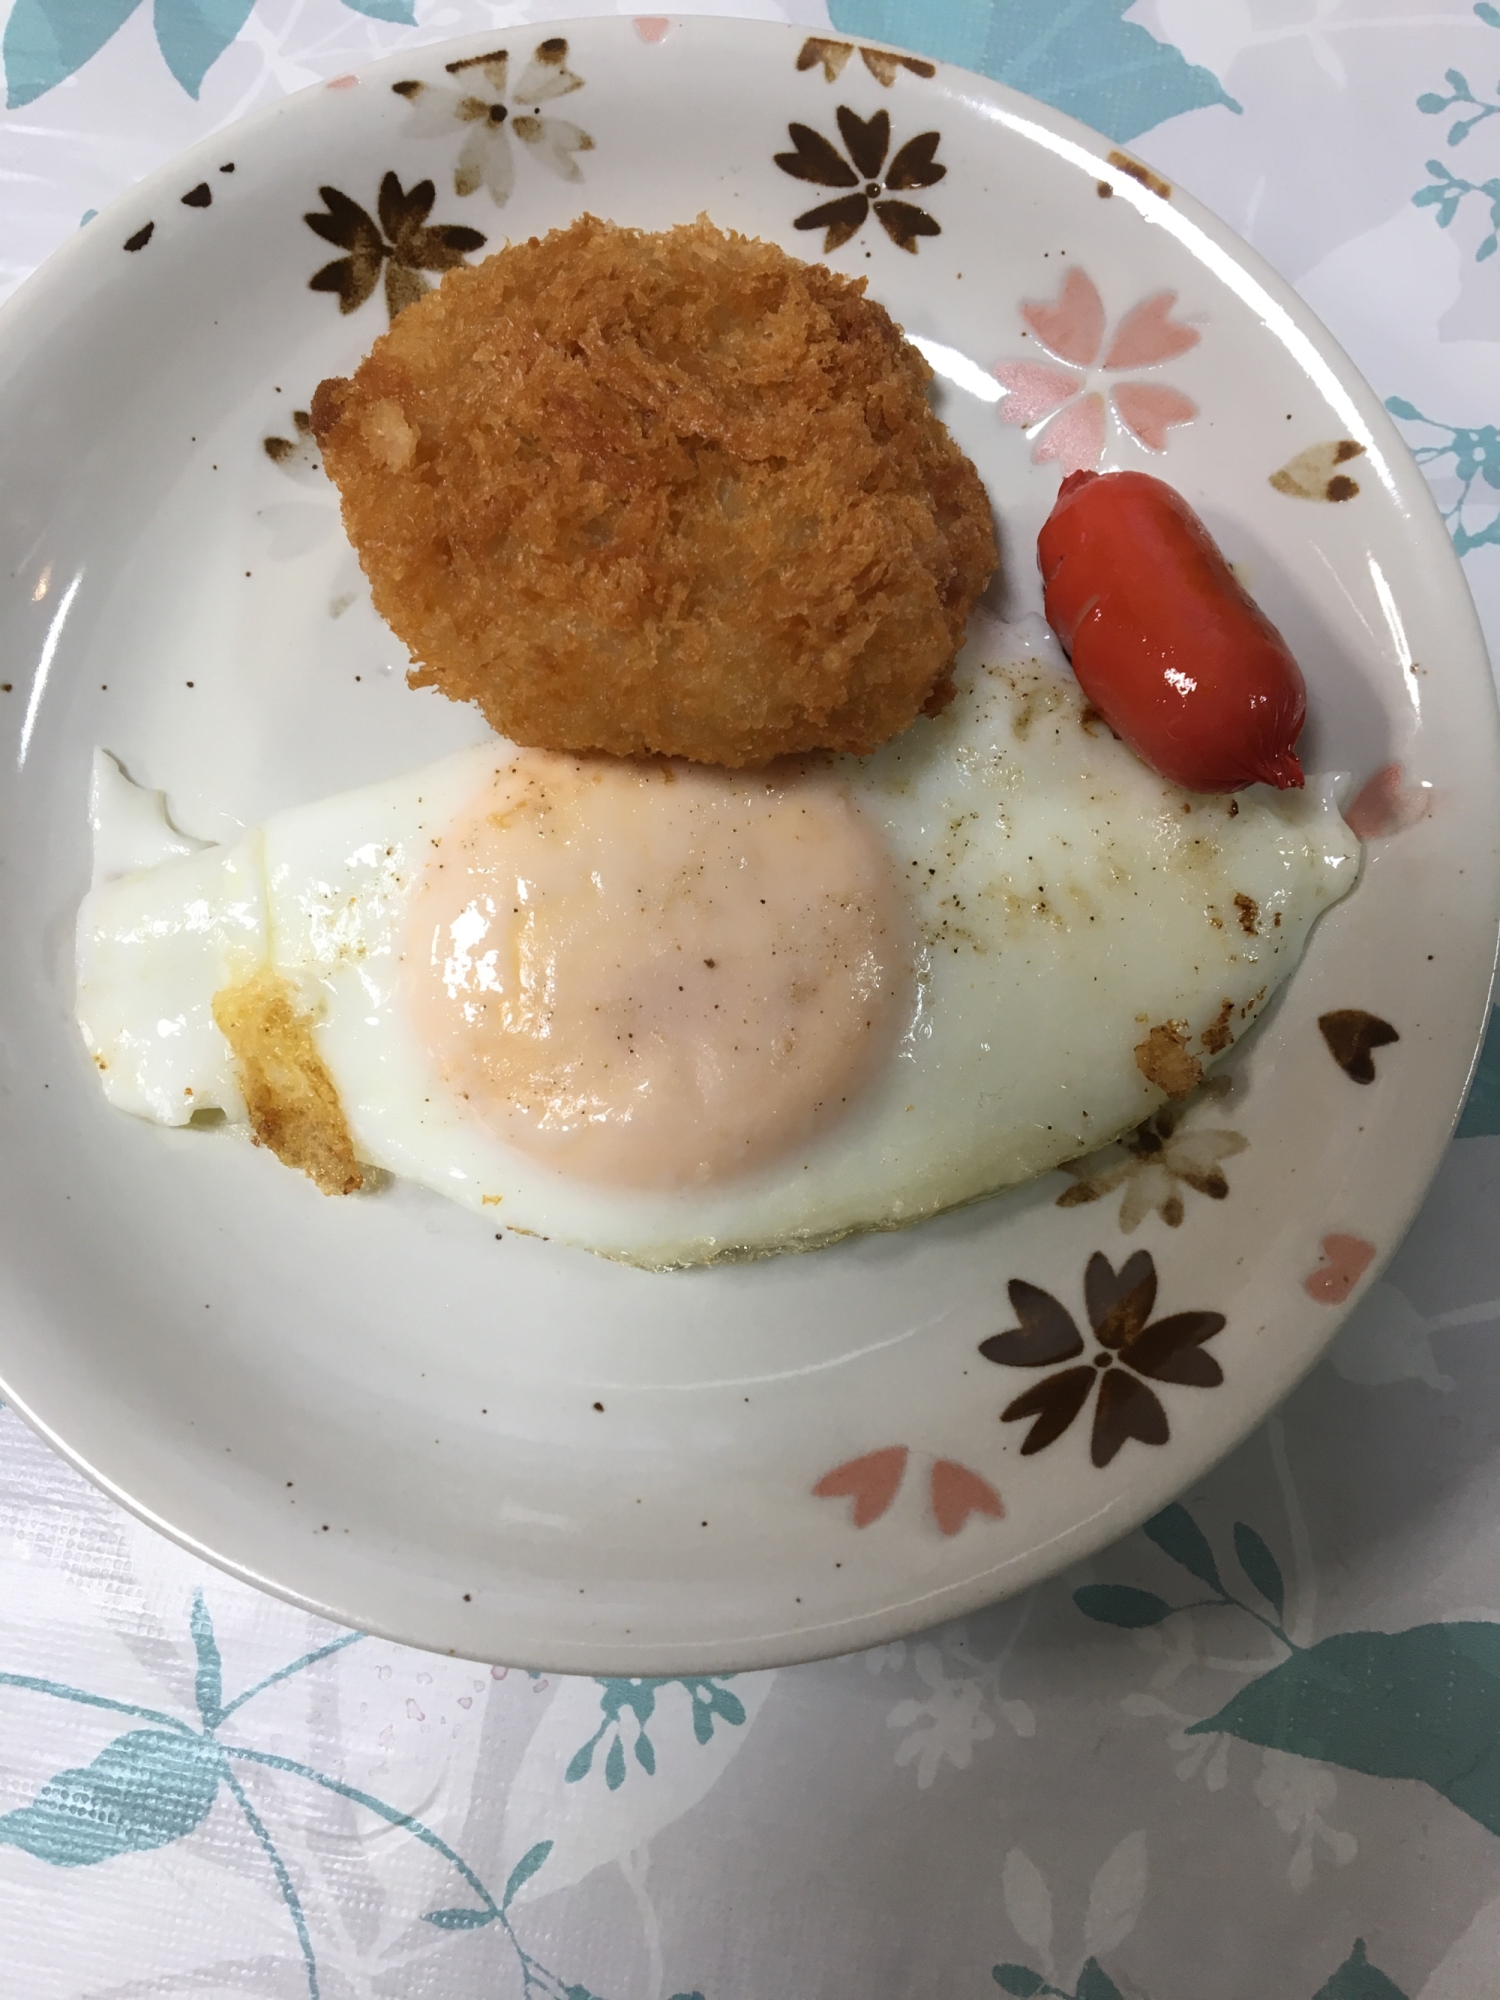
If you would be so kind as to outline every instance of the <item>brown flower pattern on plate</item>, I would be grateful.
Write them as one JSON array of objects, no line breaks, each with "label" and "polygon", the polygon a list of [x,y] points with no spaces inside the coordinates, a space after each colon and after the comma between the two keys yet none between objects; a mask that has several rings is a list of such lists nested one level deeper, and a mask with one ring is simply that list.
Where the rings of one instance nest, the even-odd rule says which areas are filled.
[{"label": "brown flower pattern on plate", "polygon": [[1390,1023],[1362,1009],[1339,1009],[1319,1016],[1318,1025],[1328,1049],[1339,1066],[1352,1081],[1364,1085],[1373,1083],[1376,1077],[1373,1050],[1399,1042],[1400,1034]]},{"label": "brown flower pattern on plate", "polygon": [[[1214,1200],[1225,1200],[1231,1189],[1220,1163],[1246,1149],[1249,1142],[1241,1133],[1228,1129],[1180,1126],[1192,1105],[1170,1103],[1162,1106],[1120,1141],[1065,1166],[1075,1182],[1057,1197],[1057,1206],[1066,1208],[1094,1202],[1124,1187],[1118,1222],[1123,1233],[1132,1233],[1152,1210],[1169,1227],[1178,1228],[1185,1218],[1184,1188]],[[1221,1072],[1209,1078],[1197,1101],[1204,1102],[1225,1096],[1232,1088],[1232,1079]]]},{"label": "brown flower pattern on plate", "polygon": [[512,87],[508,88],[510,57],[505,48],[445,65],[457,88],[447,89],[412,79],[398,81],[390,88],[413,107],[407,136],[424,139],[444,136],[457,124],[465,133],[454,172],[454,192],[464,198],[484,185],[498,207],[508,201],[515,181],[515,156],[510,142],[512,133],[534,157],[563,179],[578,182],[582,177],[575,155],[594,149],[591,135],[572,121],[542,114],[541,105],[582,88],[585,81],[569,69],[567,39],[554,36],[539,43]]},{"label": "brown flower pattern on plate", "polygon": [[[866,68],[884,88],[891,88],[899,70],[904,69],[923,79],[931,79],[936,73],[935,64],[924,59],[895,51],[860,45],[858,51]],[[855,43],[820,37],[808,37],[801,46],[796,62],[796,70],[801,73],[821,64],[826,82],[834,83],[857,48]]]},{"label": "brown flower pattern on plate", "polygon": [[315,234],[349,253],[321,267],[309,281],[309,289],[337,294],[342,314],[353,312],[371,296],[384,268],[386,302],[391,320],[431,288],[424,272],[452,270],[487,241],[483,233],[459,224],[427,225],[436,194],[433,182],[425,179],[404,191],[396,174],[388,170],[380,182],[376,222],[364,208],[336,188],[326,185],[319,190],[326,212],[307,213],[303,219]]},{"label": "brown flower pattern on plate", "polygon": [[321,456],[312,428],[310,412],[297,408],[292,412],[294,436],[268,435],[262,439],[263,448],[268,458],[289,476],[304,482],[323,476]]},{"label": "brown flower pattern on plate", "polygon": [[940,235],[940,224],[920,206],[895,197],[901,193],[936,185],[948,170],[934,158],[941,139],[938,131],[923,132],[904,143],[886,165],[891,143],[890,115],[882,109],[864,120],[846,106],[839,106],[835,114],[845,153],[815,129],[794,121],[787,127],[796,151],[775,154],[775,164],[788,175],[819,186],[854,190],[795,217],[795,229],[825,228],[824,255],[850,241],[873,211],[893,243],[915,255],[919,238]]},{"label": "brown flower pattern on plate", "polygon": [[1358,481],[1337,469],[1363,454],[1365,447],[1352,439],[1344,438],[1313,445],[1298,453],[1281,468],[1269,475],[1269,482],[1275,490],[1292,497],[1338,503],[1357,497],[1360,490]]},{"label": "brown flower pattern on plate", "polygon": [[[213,198],[211,187],[207,181],[201,181],[179,197],[180,205],[195,209],[206,209],[212,206]],[[122,247],[126,252],[137,253],[153,240],[156,225],[153,219],[146,222],[125,240]],[[235,162],[229,160],[218,167],[219,174],[229,175],[235,173]],[[83,220],[91,220],[96,211],[90,210]]]},{"label": "brown flower pattern on plate", "polygon": [[[1223,1383],[1222,1368],[1201,1346],[1226,1326],[1224,1315],[1198,1310],[1151,1321],[1159,1281],[1151,1253],[1137,1250],[1117,1272],[1101,1252],[1090,1256],[1084,1276],[1084,1297],[1096,1351],[1082,1365],[1061,1367],[1012,1400],[1001,1413],[1001,1421],[1033,1420],[1020,1451],[1030,1456],[1049,1446],[1072,1425],[1096,1391],[1090,1454],[1096,1468],[1108,1466],[1128,1439],[1159,1447],[1169,1439],[1168,1414],[1150,1382],[1210,1388]],[[1047,1291],[1020,1279],[1009,1282],[1009,1296],[1019,1324],[979,1343],[981,1356],[1001,1366],[1051,1369],[1085,1355],[1088,1346],[1069,1311]]]}]

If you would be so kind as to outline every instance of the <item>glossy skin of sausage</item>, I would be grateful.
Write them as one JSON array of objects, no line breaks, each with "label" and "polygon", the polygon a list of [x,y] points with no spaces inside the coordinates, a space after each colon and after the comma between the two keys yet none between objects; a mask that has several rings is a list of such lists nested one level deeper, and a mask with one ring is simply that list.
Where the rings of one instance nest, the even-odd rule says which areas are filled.
[{"label": "glossy skin of sausage", "polygon": [[1279,632],[1243,590],[1198,516],[1176,490],[1146,473],[1083,471],[1067,477],[1037,543],[1048,621],[1069,653],[1080,687],[1111,727],[1159,775],[1192,791],[1235,792],[1255,782],[1298,789],[1305,781],[1294,747],[1306,717],[1306,688],[1301,672]]}]

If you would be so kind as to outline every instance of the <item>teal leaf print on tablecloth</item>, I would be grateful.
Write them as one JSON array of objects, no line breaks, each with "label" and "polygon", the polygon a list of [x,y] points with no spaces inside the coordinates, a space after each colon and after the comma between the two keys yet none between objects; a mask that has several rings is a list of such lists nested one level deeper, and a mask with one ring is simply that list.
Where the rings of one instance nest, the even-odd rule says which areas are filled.
[{"label": "teal leaf print on tablecloth", "polygon": [[1445,73],[1450,94],[1424,93],[1417,101],[1418,110],[1428,115],[1435,115],[1460,106],[1473,107],[1474,115],[1460,118],[1449,129],[1446,142],[1451,148],[1462,144],[1474,129],[1488,120],[1490,116],[1500,115],[1500,104],[1476,98],[1462,73],[1451,69]]},{"label": "teal leaf print on tablecloth", "polygon": [[61,1771],[45,1785],[32,1803],[0,1817],[0,1843],[17,1847],[56,1867],[93,1866],[119,1855],[164,1847],[193,1831],[207,1815],[218,1792],[224,1765],[219,1748],[199,1737],[160,1730],[138,1730],[114,1740],[89,1766]]},{"label": "teal leaf print on tablecloth", "polygon": [[508,1910],[518,1892],[545,1862],[552,1850],[553,1843],[548,1839],[533,1845],[514,1867],[506,1883],[501,1902],[501,1911]]},{"label": "teal leaf print on tablecloth", "polygon": [[[84,67],[147,0],[16,0],[4,32],[3,53],[8,107],[14,109],[34,101]],[[237,37],[254,8],[255,0],[151,0],[154,28],[159,49],[171,73],[186,92],[196,100],[208,70]],[[415,26],[413,0],[343,0],[344,5],[366,17],[399,25]]]},{"label": "teal leaf print on tablecloth", "polygon": [[1285,1587],[1279,1566],[1265,1541],[1254,1529],[1243,1523],[1236,1523],[1233,1531],[1236,1556],[1244,1573],[1264,1599],[1272,1605],[1279,1620],[1284,1616]]},{"label": "teal leaf print on tablecloth", "polygon": [[1455,1136],[1463,1138],[1500,1134],[1500,1010],[1491,1009],[1473,1082]]},{"label": "teal leaf print on tablecloth", "polygon": [[1347,1960],[1313,1996],[1313,2000],[1406,2000],[1406,1995],[1383,1973],[1368,1962],[1364,1939],[1357,1939]]},{"label": "teal leaf print on tablecloth", "polygon": [[253,8],[255,0],[154,0],[154,25],[159,48],[172,73],[190,97],[197,99],[207,70],[236,38]]},{"label": "teal leaf print on tablecloth", "polygon": [[1185,1734],[1226,1732],[1247,1741],[1377,1776],[1422,1780],[1491,1831],[1500,1833],[1500,1623],[1453,1622],[1419,1627],[1396,1633],[1360,1632],[1336,1634],[1293,1656],[1253,1682],[1216,1714],[1190,1726]]},{"label": "teal leaf print on tablecloth", "polygon": [[518,1892],[541,1867],[552,1852],[553,1843],[550,1839],[535,1843],[517,1863],[509,1876],[498,1908],[487,1900],[483,1908],[457,1907],[434,1910],[424,1913],[424,1921],[444,1930],[476,1929],[495,1921],[505,1922],[505,1916]]},{"label": "teal leaf print on tablecloth", "polygon": [[[1284,1590],[1280,1568],[1264,1539],[1244,1522],[1234,1525],[1236,1557],[1249,1580],[1277,1613],[1272,1620],[1218,1583],[1209,1597],[1178,1606],[1127,1585],[1089,1585],[1074,1592],[1075,1605],[1094,1621],[1130,1628],[1159,1622],[1176,1612],[1207,1607],[1234,1607],[1257,1621],[1286,1647],[1288,1656],[1246,1686],[1215,1714],[1186,1726],[1185,1736],[1227,1734],[1263,1747],[1379,1777],[1422,1781],[1489,1830],[1500,1834],[1500,1622],[1452,1621],[1391,1633],[1368,1631],[1335,1634],[1309,1647],[1294,1643],[1282,1625]],[[1200,1553],[1182,1531],[1175,1506],[1145,1525],[1148,1536],[1183,1568],[1204,1581]]]},{"label": "teal leaf print on tablecloth", "polygon": [[[1414,206],[1435,208],[1438,226],[1448,229],[1470,195],[1476,194],[1489,200],[1490,233],[1481,240],[1475,254],[1478,261],[1489,259],[1500,247],[1500,175],[1479,183],[1455,174],[1439,159],[1429,159],[1425,167],[1432,180],[1413,195]],[[1449,148],[1461,146],[1474,130],[1500,114],[1500,102],[1474,93],[1464,73],[1450,68],[1446,73],[1449,94],[1426,92],[1417,99],[1417,109],[1425,115],[1437,116],[1461,107],[1467,114],[1456,119],[1447,130],[1446,143]],[[1472,12],[1487,25],[1500,31],[1500,11],[1488,0],[1481,0]],[[1500,98],[1500,80],[1495,85],[1496,98]]]},{"label": "teal leaf print on tablecloth", "polygon": [[1201,1529],[1184,1507],[1174,1503],[1143,1524],[1146,1535],[1172,1559],[1214,1590],[1222,1591],[1223,1587],[1211,1548]]},{"label": "teal leaf print on tablecloth", "polygon": [[1387,397],[1384,407],[1404,423],[1419,424],[1441,434],[1438,442],[1412,444],[1413,457],[1425,469],[1434,468],[1459,480],[1460,492],[1452,506],[1441,510],[1460,557],[1484,546],[1500,546],[1500,510],[1481,526],[1474,526],[1470,505],[1476,486],[1489,489],[1500,508],[1500,426],[1456,427],[1427,417],[1405,398]]},{"label": "teal leaf print on tablecloth", "polygon": [[1436,206],[1439,227],[1449,227],[1467,196],[1476,193],[1489,199],[1492,228],[1475,251],[1476,261],[1484,261],[1500,249],[1500,177],[1494,177],[1482,183],[1476,183],[1450,172],[1441,161],[1433,159],[1426,162],[1426,169],[1434,178],[1413,196],[1414,206]]},{"label": "teal leaf print on tablecloth", "polygon": [[223,1774],[225,1783],[238,1805],[252,1833],[268,1859],[293,1925],[299,1943],[309,1990],[309,2000],[321,2000],[315,1951],[298,1892],[283,1859],[245,1791],[231,1771],[226,1768]]},{"label": "teal leaf print on tablecloth", "polygon": [[[605,1768],[607,1786],[611,1790],[616,1790],[624,1783],[626,1775],[626,1764],[622,1739],[616,1735],[607,1754]],[[637,1737],[635,1746],[637,1758],[650,1775],[654,1775],[654,1751],[649,1739],[643,1733]]]},{"label": "teal leaf print on tablecloth", "polygon": [[1050,2000],[1125,2000],[1120,1989],[1094,1958],[1090,1956],[1080,1971],[1075,1988],[1071,1992],[1044,1979],[1030,1968],[1016,1963],[999,1964],[992,1968],[992,1978],[1001,1990],[1022,2000],[1032,2000],[1032,1996],[1048,1996]]},{"label": "teal leaf print on tablecloth", "polygon": [[222,1716],[222,1665],[210,1616],[201,1590],[195,1590],[190,1615],[190,1630],[197,1657],[195,1696],[205,1732],[217,1728]]},{"label": "teal leaf print on tablecloth", "polygon": [[1075,1601],[1085,1614],[1099,1622],[1130,1629],[1155,1626],[1179,1609],[1153,1593],[1123,1585],[1090,1585],[1081,1587],[1075,1594]]},{"label": "teal leaf print on tablecloth", "polygon": [[992,7],[988,0],[830,0],[830,17],[841,34],[898,44],[977,71],[1043,100],[1121,143],[1182,112],[1218,104],[1238,113],[1241,108],[1207,69],[1188,63],[1178,51],[1125,18],[1130,0],[1008,0]]},{"label": "teal leaf print on tablecloth", "polygon": [[[1125,2000],[1121,1990],[1093,1957],[1083,1967],[1073,1993],[1053,1984],[1024,1964],[1004,1963],[992,1967],[992,1979],[1002,1991],[1018,2000]],[[1311,2000],[1408,2000],[1400,1988],[1368,1960],[1364,1940],[1357,1939],[1348,1958],[1313,1996]],[[1132,1987],[1139,2000],[1149,2000],[1143,1989]]]},{"label": "teal leaf print on tablecloth", "polygon": [[[1172,1605],[1155,1594],[1126,1585],[1087,1585],[1074,1592],[1075,1605],[1093,1620],[1129,1628],[1156,1624],[1180,1611],[1211,1606],[1235,1607],[1247,1613],[1291,1650],[1293,1645],[1283,1628],[1234,1595],[1225,1586],[1206,1538],[1185,1508],[1175,1502],[1145,1523],[1143,1533],[1177,1564],[1207,1586],[1213,1594],[1185,1605]],[[1262,1538],[1245,1524],[1236,1523],[1234,1533],[1236,1553],[1244,1572],[1260,1594],[1275,1606],[1278,1622],[1282,1611],[1281,1573]]]},{"label": "teal leaf print on tablecloth", "polygon": [[1119,1989],[1094,1958],[1089,1958],[1080,1972],[1073,2000],[1125,2000]]},{"label": "teal leaf print on tablecloth", "polygon": [[[191,1835],[206,1818],[223,1788],[238,1808],[270,1866],[300,1947],[309,2000],[320,2000],[321,1990],[315,1944],[296,1884],[272,1834],[233,1768],[248,1763],[313,1786],[371,1814],[441,1856],[473,1895],[475,1903],[425,1911],[425,1921],[441,1931],[458,1932],[498,1925],[517,1960],[523,1995],[560,2000],[601,2000],[582,1986],[570,1986],[524,1947],[508,1914],[514,1897],[545,1863],[554,1845],[548,1838],[534,1843],[513,1868],[498,1904],[474,1870],[433,1828],[376,1796],[304,1763],[221,1736],[225,1724],[257,1696],[363,1639],[360,1633],[346,1632],[268,1674],[227,1702],[223,1699],[223,1663],[208,1606],[201,1590],[194,1590],[187,1623],[196,1663],[194,1689],[201,1729],[171,1714],[38,1677],[0,1672],[1,1686],[147,1722],[114,1740],[88,1765],[57,1772],[30,1803],[0,1817],[0,1846],[14,1846],[55,1867],[104,1865],[122,1855],[162,1848]],[[744,1720],[743,1705],[713,1682],[685,1684],[717,1692],[721,1718]]]},{"label": "teal leaf print on tablecloth", "polygon": [[596,1681],[601,1690],[601,1721],[598,1730],[574,1754],[565,1771],[565,1783],[579,1783],[592,1769],[595,1750],[607,1734],[614,1732],[604,1763],[605,1784],[610,1791],[618,1790],[628,1775],[621,1716],[628,1709],[635,1718],[636,1733],[632,1749],[637,1762],[648,1775],[656,1775],[656,1751],[646,1728],[655,1713],[657,1694],[664,1687],[681,1686],[691,1699],[694,1736],[701,1746],[712,1740],[716,1719],[736,1728],[746,1722],[744,1703],[719,1679],[700,1677],[655,1678],[600,1678]]},{"label": "teal leaf print on tablecloth", "polygon": [[3,48],[8,108],[19,108],[46,93],[89,61],[134,11],[140,0],[17,0],[5,28]]}]

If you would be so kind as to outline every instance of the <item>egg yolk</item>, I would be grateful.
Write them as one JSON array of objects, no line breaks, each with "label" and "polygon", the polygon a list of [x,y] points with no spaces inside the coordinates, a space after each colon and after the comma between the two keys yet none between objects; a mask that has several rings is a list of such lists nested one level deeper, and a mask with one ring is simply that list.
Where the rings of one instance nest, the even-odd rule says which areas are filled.
[{"label": "egg yolk", "polygon": [[588,1182],[644,1190],[702,1187],[762,1165],[813,1137],[842,1115],[893,1049],[914,1001],[910,920],[885,841],[838,784],[806,774],[776,779],[675,763],[634,763],[523,752],[436,842],[414,896],[403,971],[410,1019],[445,1083],[493,1133],[520,1150]]}]

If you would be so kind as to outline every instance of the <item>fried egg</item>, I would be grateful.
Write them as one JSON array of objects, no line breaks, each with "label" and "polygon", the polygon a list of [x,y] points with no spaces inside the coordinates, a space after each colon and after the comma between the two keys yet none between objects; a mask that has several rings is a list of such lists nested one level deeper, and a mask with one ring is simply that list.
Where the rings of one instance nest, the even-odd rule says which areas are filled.
[{"label": "fried egg", "polygon": [[495,740],[409,774],[277,815],[236,843],[205,848],[171,829],[160,795],[141,792],[100,752],[94,780],[95,882],[77,920],[78,1023],[112,1104],[170,1126],[219,1110],[332,1189],[373,1185],[369,1167],[420,1183],[503,1225],[656,1269],[817,1246],[854,1231],[907,1224],[1027,1179],[1102,1144],[1194,1085],[1251,1025],[1297,961],[1316,916],[1354,883],[1360,851],[1324,784],[1300,793],[1193,796],[1154,777],[1089,708],[1048,638],[995,627],[969,645],[955,702],[867,759],[831,756],[756,773],[521,751]]}]

